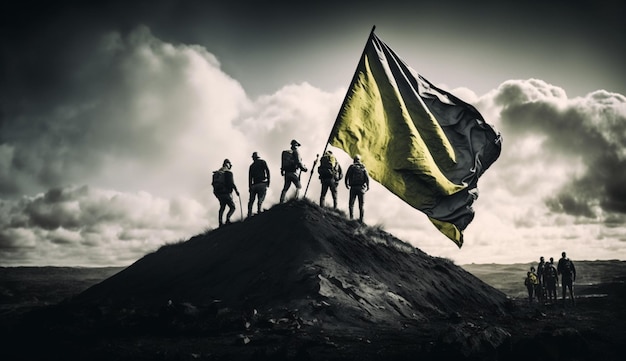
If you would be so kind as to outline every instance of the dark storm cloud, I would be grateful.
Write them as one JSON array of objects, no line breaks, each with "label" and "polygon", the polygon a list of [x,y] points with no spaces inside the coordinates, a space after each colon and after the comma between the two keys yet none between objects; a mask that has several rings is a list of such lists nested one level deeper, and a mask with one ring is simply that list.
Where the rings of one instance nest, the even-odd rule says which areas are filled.
[{"label": "dark storm cloud", "polygon": [[542,145],[547,161],[556,154],[570,159],[573,165],[579,158],[586,167],[583,173],[579,174],[561,189],[560,193],[549,199],[547,204],[551,210],[588,217],[595,217],[594,207],[598,206],[609,212],[626,213],[626,193],[623,186],[626,182],[626,99],[623,95],[601,91],[594,92],[583,98],[568,99],[561,89],[537,80],[531,80],[523,82],[510,81],[500,87],[495,102],[504,107],[501,113],[503,132],[519,136],[530,135],[546,137]]},{"label": "dark storm cloud", "polygon": [[[346,48],[346,42],[335,44],[327,40],[340,38],[353,44],[357,53],[371,25],[376,25],[383,33],[392,35],[393,43],[416,49],[414,60],[418,60],[432,50],[466,59],[479,52],[476,62],[484,62],[485,57],[496,57],[483,72],[498,72],[500,61],[515,61],[514,72],[497,78],[486,88],[473,90],[486,91],[507,79],[535,76],[554,81],[549,75],[555,72],[537,73],[542,70],[566,69],[573,72],[588,71],[579,59],[594,60],[595,70],[603,72],[602,80],[609,79],[606,74],[622,80],[626,74],[619,55],[626,53],[626,43],[615,41],[614,34],[626,34],[626,24],[622,19],[625,3],[621,1],[525,1],[518,4],[492,0],[484,1],[479,4],[459,0],[445,1],[374,0],[301,2],[296,6],[283,2],[166,0],[144,1],[89,1],[62,0],[51,2],[25,0],[8,2],[0,15],[0,33],[4,35],[1,61],[6,79],[18,80],[22,84],[16,90],[32,86],[28,92],[38,92],[44,99],[54,94],[48,93],[67,75],[54,70],[70,68],[81,63],[82,56],[79,52],[86,40],[98,33],[116,31],[126,34],[139,25],[147,25],[157,37],[166,41],[202,45],[225,61],[225,71],[241,81],[247,91],[256,95],[271,92],[288,82],[308,81],[315,85],[328,84],[332,90],[344,83],[321,78],[326,71],[312,68],[303,70],[302,64],[321,52]],[[598,83],[586,87],[587,76],[576,76],[568,79],[568,83],[588,91],[599,89]],[[336,67],[337,54],[328,54],[316,60],[331,59],[325,67]],[[624,92],[624,86],[619,82],[605,86],[611,91]],[[358,59],[354,56],[346,71],[350,72]],[[462,77],[465,69],[447,69]],[[468,40],[450,42],[451,38]],[[532,57],[539,53],[547,58]],[[15,89],[15,81],[8,88]],[[455,68],[463,62],[453,63]]]},{"label": "dark storm cloud", "polygon": [[198,47],[164,43],[154,38],[147,27],[139,27],[125,36],[115,32],[99,34],[82,44],[84,59],[80,64],[55,70],[64,77],[47,91],[32,86],[21,95],[12,93],[2,97],[3,121],[0,136],[0,195],[9,196],[32,192],[40,187],[48,188],[61,186],[79,179],[94,179],[106,172],[110,174],[120,170],[110,167],[118,163],[120,168],[133,166],[135,172],[159,171],[163,162],[172,161],[180,151],[181,142],[190,142],[189,134],[217,135],[220,124],[227,124],[235,102],[244,98],[240,86],[221,72],[219,62],[210,54]]}]

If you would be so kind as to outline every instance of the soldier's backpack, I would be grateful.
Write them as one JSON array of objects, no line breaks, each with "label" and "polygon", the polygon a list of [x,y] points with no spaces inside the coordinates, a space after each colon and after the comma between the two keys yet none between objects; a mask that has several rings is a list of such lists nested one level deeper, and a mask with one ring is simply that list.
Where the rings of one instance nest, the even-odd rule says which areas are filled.
[{"label": "soldier's backpack", "polygon": [[353,164],[353,169],[351,173],[350,181],[350,185],[355,185],[357,186],[365,184],[366,175],[366,171],[364,166],[361,164]]},{"label": "soldier's backpack", "polygon": [[331,154],[326,154],[321,158],[320,162],[320,166],[318,167],[318,171],[320,178],[324,179],[335,178],[335,172],[336,158]]},{"label": "soldier's backpack", "polygon": [[252,184],[267,183],[268,180],[266,171],[267,165],[265,161],[261,159],[257,159],[257,160],[253,162],[249,169],[249,175],[251,179]]},{"label": "soldier's backpack", "polygon": [[214,193],[226,193],[228,192],[226,182],[226,173],[223,171],[219,170],[213,172],[212,180],[212,184],[214,191]]},{"label": "soldier's backpack", "polygon": [[524,285],[527,286],[533,286],[533,284],[531,280],[531,276],[529,273],[526,278],[524,280]]},{"label": "soldier's backpack", "polygon": [[291,150],[284,150],[281,155],[281,170],[288,172],[295,172],[297,169],[297,163],[296,161],[294,152]]},{"label": "soldier's backpack", "polygon": [[563,265],[563,269],[562,274],[566,277],[570,277],[574,274],[573,273],[571,262],[569,259],[565,259]]}]

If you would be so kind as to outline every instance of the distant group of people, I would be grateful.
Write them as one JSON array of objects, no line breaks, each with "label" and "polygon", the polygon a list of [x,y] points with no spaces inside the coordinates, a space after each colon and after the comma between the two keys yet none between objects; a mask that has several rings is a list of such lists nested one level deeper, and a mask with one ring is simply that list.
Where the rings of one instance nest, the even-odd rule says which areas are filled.
[{"label": "distant group of people", "polygon": [[564,306],[568,290],[572,306],[576,304],[575,303],[573,284],[576,279],[576,270],[573,262],[567,257],[566,252],[562,252],[561,257],[556,267],[552,256],[547,263],[542,255],[536,269],[532,265],[526,276],[524,283],[527,289],[529,304],[536,298],[539,304],[543,304],[552,303],[557,301],[557,288],[560,277],[562,290],[562,299]]},{"label": "distant group of people", "polygon": [[[231,170],[232,164],[229,159],[225,159],[221,168],[214,172],[212,179],[213,191],[220,204],[218,216],[219,226],[231,223],[231,218],[236,208],[232,194],[233,190],[238,197],[240,194],[235,184],[233,174]],[[247,217],[252,216],[255,200],[257,203],[257,213],[261,213],[264,200],[270,184],[270,171],[266,161],[260,158],[258,152],[253,152],[252,157],[253,161],[249,168],[248,176],[249,194]],[[361,157],[357,154],[353,159],[353,163],[349,166],[344,179],[345,185],[349,190],[349,217],[353,218],[354,203],[358,198],[359,208],[359,221],[363,222],[364,210],[364,195],[369,189],[369,176],[367,170],[361,161]],[[290,150],[284,150],[281,155],[281,174],[284,178],[284,184],[280,196],[280,203],[284,202],[287,193],[293,184],[296,189],[294,198],[298,198],[301,188],[300,173],[309,171],[302,161],[298,149],[302,145],[294,139],[290,142]],[[342,169],[331,151],[327,149],[321,158],[318,173],[322,188],[320,198],[320,206],[324,206],[326,194],[330,191],[333,201],[333,208],[337,209],[337,190],[339,182],[344,177]],[[224,221],[224,213],[228,206],[228,210]]]}]

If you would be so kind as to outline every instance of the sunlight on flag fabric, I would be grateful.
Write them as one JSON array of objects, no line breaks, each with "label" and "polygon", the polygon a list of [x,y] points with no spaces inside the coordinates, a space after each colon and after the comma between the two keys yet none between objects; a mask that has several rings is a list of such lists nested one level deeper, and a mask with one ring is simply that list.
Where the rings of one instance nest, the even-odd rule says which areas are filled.
[{"label": "sunlight on flag fabric", "polygon": [[500,156],[502,136],[487,123],[476,109],[453,95],[436,87],[407,65],[384,43],[372,31],[365,48],[327,143],[346,151],[351,157],[359,153],[371,177],[413,207],[425,213],[437,228],[460,247],[463,243],[463,231],[475,216],[471,205],[477,197],[477,181],[486,169]]}]

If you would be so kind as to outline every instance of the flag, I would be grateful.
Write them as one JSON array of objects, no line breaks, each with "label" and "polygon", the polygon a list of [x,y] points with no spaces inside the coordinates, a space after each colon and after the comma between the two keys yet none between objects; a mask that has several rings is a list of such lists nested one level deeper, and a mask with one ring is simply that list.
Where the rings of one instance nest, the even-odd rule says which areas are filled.
[{"label": "flag", "polygon": [[470,223],[475,215],[471,205],[478,196],[477,181],[486,169],[500,156],[502,136],[485,121],[477,109],[449,93],[435,86],[403,62],[372,30],[330,135],[328,143],[347,152],[351,156],[359,154],[371,177],[411,206],[426,214],[434,225],[445,235],[461,247],[463,243],[463,231]]}]

